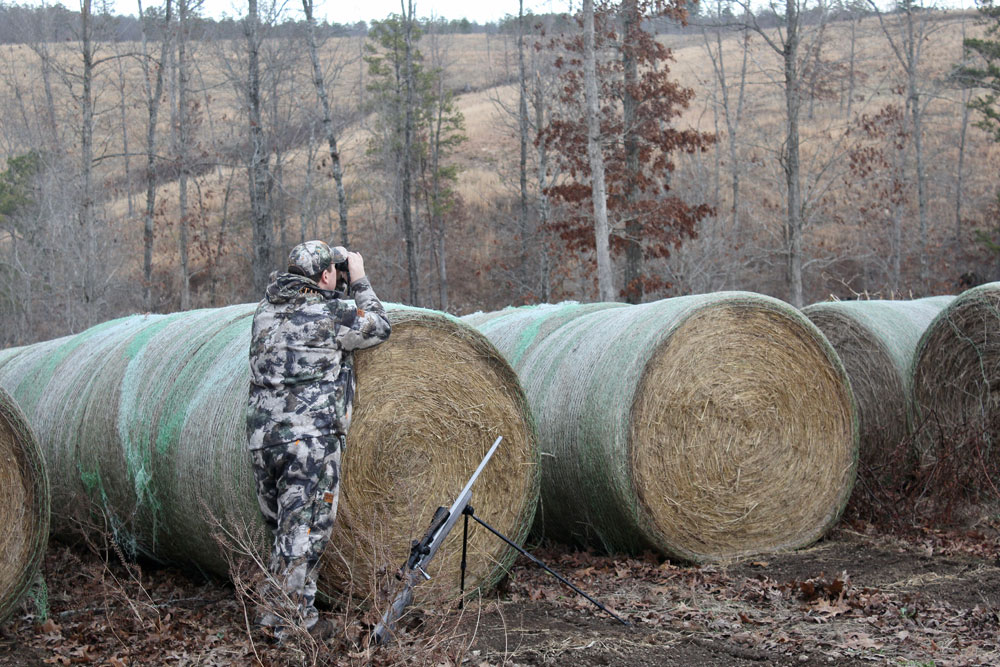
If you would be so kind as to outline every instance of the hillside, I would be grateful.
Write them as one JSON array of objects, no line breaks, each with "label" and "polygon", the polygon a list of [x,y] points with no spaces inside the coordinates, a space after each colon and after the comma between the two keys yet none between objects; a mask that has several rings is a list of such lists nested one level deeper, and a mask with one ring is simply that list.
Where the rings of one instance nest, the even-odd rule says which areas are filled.
[{"label": "hillside", "polygon": [[[905,76],[886,35],[900,40],[900,17],[839,19],[806,26],[803,42],[802,164],[805,301],[864,293],[884,296],[955,293],[964,274],[967,282],[996,279],[996,261],[975,237],[977,229],[994,229],[997,149],[963,112],[966,93],[948,82],[948,73],[961,56],[961,35],[977,32],[972,14],[930,13],[920,17],[919,102],[923,111],[922,159],[926,173],[926,284],[921,283],[915,151],[905,121]],[[780,59],[761,35],[710,27],[657,38],[674,51],[673,75],[696,94],[679,124],[717,134],[715,148],[677,156],[669,187],[690,201],[710,203],[717,213],[699,223],[698,234],[652,268],[673,286],[646,298],[723,289],[748,289],[788,299],[784,249],[784,102]],[[462,313],[541,298],[533,272],[542,255],[532,254],[527,266],[511,260],[528,246],[547,249],[550,299],[595,299],[588,257],[567,252],[557,236],[543,229],[522,242],[517,227],[517,128],[516,41],[511,35],[430,35],[419,42],[427,65],[440,67],[464,119],[466,138],[448,159],[457,166],[460,203],[447,220],[446,253],[450,311]],[[193,35],[188,44],[190,141],[178,143],[177,69],[168,67],[158,125],[153,310],[169,311],[180,306],[179,172],[187,172],[188,273],[193,307],[256,300],[248,281],[251,249],[246,170],[248,146],[244,97],[245,43]],[[159,42],[141,43],[103,42],[97,47],[94,87],[94,182],[101,185],[93,200],[102,234],[66,261],[97,257],[97,276],[77,273],[70,280],[94,285],[81,312],[59,325],[39,325],[73,297],[65,290],[53,290],[44,303],[20,304],[30,271],[14,268],[5,302],[24,327],[8,342],[29,340],[144,307],[141,295],[147,96],[142,64],[158,56]],[[34,228],[7,228],[0,245],[9,256],[38,262],[74,230],[74,202],[80,201],[79,164],[81,115],[80,56],[78,43],[6,45],[0,55],[0,171],[33,149],[45,155],[49,170],[38,176]],[[304,42],[271,39],[262,43],[264,126],[269,140],[276,263],[302,236],[339,239],[336,199]],[[370,149],[377,123],[367,106],[372,94],[361,37],[327,38],[320,51],[332,100],[348,199],[351,245],[364,252],[382,297],[400,302],[408,298],[405,254],[387,180]],[[418,205],[417,251],[421,264],[420,305],[441,307],[432,234]],[[555,103],[552,56],[541,46],[528,49],[528,65]],[[529,186],[536,201],[535,147],[529,147]],[[892,268],[893,247],[900,250],[898,285]],[[726,100],[716,74],[719,62],[726,73]],[[734,122],[743,78],[743,106],[738,125]],[[733,207],[733,174],[739,177],[738,204]]]}]

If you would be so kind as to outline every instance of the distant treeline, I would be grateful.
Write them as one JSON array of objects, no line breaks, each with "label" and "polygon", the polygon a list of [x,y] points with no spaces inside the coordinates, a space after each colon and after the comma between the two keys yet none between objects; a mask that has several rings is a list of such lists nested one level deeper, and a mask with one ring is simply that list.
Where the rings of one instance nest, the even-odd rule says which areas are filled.
[{"label": "distant treeline", "polygon": [[[62,41],[75,40],[79,34],[80,13],[58,5],[38,7],[0,1],[0,44],[28,43],[34,41]],[[138,15],[95,14],[92,21],[94,33],[109,41],[128,41],[141,40],[142,26]],[[244,34],[241,18],[214,18],[198,17],[193,20],[193,32],[211,36],[217,39],[243,38]],[[452,20],[438,18],[425,20],[440,34],[498,33],[502,28],[503,21],[481,24],[464,18]],[[365,21],[344,24],[325,21],[317,25],[318,35],[324,37],[347,36],[362,36],[368,33],[369,23]],[[276,37],[300,35],[304,22],[300,12],[287,12],[268,27],[270,35]],[[151,24],[146,35],[156,35],[164,13],[162,4],[144,6],[145,20]]]},{"label": "distant treeline", "polygon": [[[30,6],[0,1],[0,44],[15,44],[42,41],[54,42],[75,40],[79,34],[80,13],[60,5]],[[439,34],[513,34],[517,32],[518,17],[509,15],[494,22],[480,23],[463,18],[450,20],[440,17],[423,20],[425,27]],[[138,16],[104,13],[93,16],[94,34],[107,41],[134,41],[142,38],[142,25]],[[673,33],[700,30],[702,26],[736,22],[738,18],[729,7],[721,15],[708,13],[698,5],[690,5],[690,24],[684,27],[674,19],[662,18],[649,21],[651,30],[657,33]],[[192,35],[208,35],[216,39],[234,39],[244,37],[242,19],[229,17],[218,19],[198,17],[193,19]],[[304,23],[298,12],[286,12],[268,26],[269,35],[276,38],[301,36]],[[370,26],[366,21],[344,24],[325,21],[317,25],[319,37],[366,36]],[[529,14],[524,19],[526,26],[543,25],[548,33],[577,27],[574,18],[566,14]],[[147,37],[155,36],[159,31],[163,14],[163,5],[149,5],[143,10],[148,23]],[[780,19],[770,7],[762,7],[756,18],[763,29],[780,25]],[[866,7],[851,5],[833,13],[834,21],[840,13],[857,16],[871,13]],[[820,8],[804,11],[803,22],[807,25],[820,18]]]}]

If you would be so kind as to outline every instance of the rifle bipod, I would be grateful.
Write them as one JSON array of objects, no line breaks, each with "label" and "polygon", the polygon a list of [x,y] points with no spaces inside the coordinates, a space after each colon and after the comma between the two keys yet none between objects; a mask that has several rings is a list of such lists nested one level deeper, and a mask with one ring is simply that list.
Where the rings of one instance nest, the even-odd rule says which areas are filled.
[{"label": "rifle bipod", "polygon": [[421,579],[428,580],[432,577],[426,572],[426,567],[433,558],[460,516],[464,516],[464,528],[461,567],[461,592],[463,596],[467,563],[468,519],[472,518],[506,543],[554,576],[561,582],[626,626],[631,625],[626,621],[559,575],[539,560],[475,515],[469,504],[472,487],[499,446],[503,438],[499,436],[495,441],[449,509],[441,506],[435,512],[430,525],[422,539],[412,541],[409,557],[396,574],[396,578],[403,582],[403,589],[386,609],[381,619],[370,635],[370,644],[383,645],[391,640],[395,625],[413,599],[414,588]]},{"label": "rifle bipod", "polygon": [[472,505],[466,505],[462,512],[464,516],[462,557],[460,567],[461,572],[459,608],[461,608],[464,601],[464,591],[467,560],[468,521],[470,517],[537,565],[542,568],[572,590],[627,627],[631,627],[631,624],[612,611],[557,573],[536,557],[530,553],[475,515]]}]

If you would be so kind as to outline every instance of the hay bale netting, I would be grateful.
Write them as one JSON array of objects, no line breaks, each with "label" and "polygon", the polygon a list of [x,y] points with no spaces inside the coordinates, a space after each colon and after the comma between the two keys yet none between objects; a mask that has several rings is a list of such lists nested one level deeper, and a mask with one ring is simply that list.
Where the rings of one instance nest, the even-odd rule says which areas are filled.
[{"label": "hay bale netting", "polygon": [[2,530],[0,534],[0,622],[6,620],[31,585],[37,573],[47,544],[49,523],[49,488],[44,464],[38,443],[27,421],[13,398],[0,387],[0,509]]},{"label": "hay bale netting", "polygon": [[1000,462],[1000,281],[970,289],[955,298],[947,308],[943,309],[927,329],[918,344],[911,369],[913,390],[913,409],[918,428],[916,442],[919,451],[926,453],[943,444],[956,447],[973,439],[983,439],[993,468]]},{"label": "hay bale netting", "polygon": [[[19,397],[42,442],[62,508],[100,509],[120,544],[136,552],[224,574],[228,569],[226,552],[216,541],[220,522],[241,534],[261,528],[245,439],[245,410],[249,378],[248,351],[253,304],[167,315],[134,316],[102,324],[81,334],[24,348],[0,366],[0,384]],[[484,336],[451,317],[429,311],[393,307],[389,314],[394,327],[390,342],[355,355],[359,381],[353,424],[344,465],[340,515],[320,580],[327,592],[364,587],[374,570],[393,570],[406,559],[411,539],[421,537],[436,506],[450,504],[498,434],[505,441],[475,487],[473,501],[478,514],[517,541],[525,538],[537,502],[538,480],[534,429],[516,375]],[[515,553],[481,529],[470,535],[469,571],[471,586],[492,582]],[[457,589],[459,550],[445,546],[436,567],[457,576],[434,578],[444,588]],[[61,513],[52,519],[57,532],[72,532],[75,518]],[[451,543],[462,540],[458,530]]]},{"label": "hay bale netting", "polygon": [[572,301],[555,304],[541,304],[507,308],[503,310],[486,313],[479,312],[465,316],[461,319],[480,330],[501,352],[516,370],[527,352],[564,324],[583,315],[612,308],[627,307],[622,303],[581,303]]},{"label": "hay bale netting", "polygon": [[840,361],[819,330],[791,306],[771,298],[748,293],[730,292],[676,298],[637,306],[595,309],[567,320],[553,330],[537,320],[548,312],[560,316],[558,308],[517,309],[489,320],[482,328],[506,355],[521,348],[527,328],[550,333],[528,347],[515,365],[535,415],[542,454],[542,500],[537,525],[552,538],[599,544],[609,551],[639,552],[649,547],[689,561],[708,561],[799,547],[816,540],[839,518],[854,480],[857,448],[857,420],[848,382]]},{"label": "hay bale netting", "polygon": [[875,466],[887,463],[896,449],[908,436],[912,427],[910,375],[909,371],[913,355],[921,336],[939,312],[953,300],[951,295],[908,301],[866,300],[818,303],[804,308],[803,312],[825,335],[843,361],[857,404],[860,424],[859,475]]}]

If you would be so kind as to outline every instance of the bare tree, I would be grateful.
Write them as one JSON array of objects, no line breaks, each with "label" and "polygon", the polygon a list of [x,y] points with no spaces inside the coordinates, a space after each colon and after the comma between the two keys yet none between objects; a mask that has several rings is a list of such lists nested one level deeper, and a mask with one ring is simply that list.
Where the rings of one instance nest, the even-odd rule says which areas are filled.
[{"label": "bare tree", "polygon": [[460,198],[453,187],[458,171],[456,165],[446,164],[453,151],[466,139],[463,115],[454,106],[454,94],[445,86],[445,72],[448,66],[446,49],[435,28],[435,22],[430,22],[425,38],[428,46],[430,68],[428,72],[430,86],[425,96],[429,98],[426,113],[426,132],[420,131],[427,136],[426,159],[422,161],[423,189],[438,281],[438,308],[447,311],[450,305],[447,263],[447,218],[460,208]]},{"label": "bare tree", "polygon": [[179,257],[180,309],[187,310],[191,308],[189,253],[189,235],[190,217],[188,209],[188,185],[190,169],[191,118],[189,96],[190,90],[188,49],[191,5],[189,0],[177,0],[178,15],[177,36],[177,49],[175,62],[177,87],[177,104],[173,135],[175,139],[174,152],[178,167],[178,191]]},{"label": "bare tree", "polygon": [[919,223],[919,280],[921,289],[926,291],[928,283],[928,207],[926,170],[924,150],[924,115],[928,101],[922,89],[923,80],[920,72],[923,47],[929,36],[935,29],[931,23],[934,12],[917,0],[901,0],[898,6],[900,15],[899,23],[895,27],[899,34],[894,34],[893,28],[873,0],[867,0],[877,15],[883,32],[895,58],[903,70],[906,82],[906,115],[910,123],[910,138],[913,143],[916,176]]},{"label": "bare tree", "polygon": [[524,46],[524,0],[519,0],[517,31],[518,69],[518,119],[519,141],[519,214],[518,218],[521,242],[521,270],[524,271],[528,252],[528,220],[529,210],[528,201],[529,197],[528,186],[528,153],[529,133],[528,100]]},{"label": "bare tree", "polygon": [[[80,136],[80,158],[81,196],[78,216],[81,230],[83,234],[83,244],[86,250],[84,267],[83,294],[85,304],[91,305],[97,300],[96,268],[98,264],[97,247],[97,234],[94,209],[93,166],[94,101],[93,94],[93,87],[95,64],[95,46],[92,39],[92,23],[91,0],[81,0],[81,21],[80,44],[83,68],[81,74],[82,93],[80,97],[81,113]],[[92,310],[88,308],[87,323],[91,324],[92,320],[89,315]]]},{"label": "bare tree", "polygon": [[[968,86],[962,86],[959,101],[962,109],[955,180],[954,211],[954,241],[956,248],[960,244],[962,228],[962,204],[964,197],[964,166],[967,142],[967,133],[971,108],[970,104],[973,90]],[[961,19],[962,37],[963,45],[967,38],[966,25],[966,18],[964,12]],[[965,50],[963,46],[963,56]]]},{"label": "bare tree", "polygon": [[583,0],[584,72],[584,83],[586,106],[587,132],[587,150],[591,173],[591,186],[594,215],[594,229],[598,274],[599,300],[607,302],[615,300],[615,295],[610,254],[609,231],[604,166],[602,149],[597,82],[594,13],[594,0]]},{"label": "bare tree", "polygon": [[253,238],[253,281],[255,293],[262,294],[266,288],[272,267],[273,233],[268,194],[270,183],[270,152],[263,129],[260,60],[260,52],[262,40],[260,15],[258,8],[258,0],[248,0],[248,16],[244,20],[244,33],[247,43],[247,84],[246,88],[251,155],[248,172]]},{"label": "bare tree", "polygon": [[800,116],[802,96],[799,68],[801,33],[801,12],[807,0],[785,0],[783,13],[779,14],[775,5],[771,5],[773,11],[780,16],[784,28],[779,27],[774,31],[763,28],[754,16],[749,1],[738,0],[750,22],[751,28],[758,33],[782,60],[784,77],[783,88],[785,107],[785,133],[780,160],[785,179],[786,192],[784,234],[784,243],[787,263],[786,268],[790,302],[799,308],[804,305],[802,272],[803,268],[803,226],[801,184],[800,138]]},{"label": "bare tree", "polygon": [[413,144],[416,80],[416,72],[414,66],[414,37],[415,9],[413,0],[401,0],[401,8],[403,24],[404,54],[403,53],[404,116],[402,160],[400,166],[402,170],[400,209],[406,249],[410,304],[419,306],[419,289],[417,264],[415,231],[412,216],[411,196],[412,180],[412,150]]},{"label": "bare tree", "polygon": [[118,107],[122,146],[122,153],[124,173],[124,187],[127,204],[127,214],[130,221],[134,216],[134,205],[132,188],[131,155],[129,147],[129,125],[127,119],[127,112],[129,105],[130,92],[128,88],[128,81],[125,68],[126,59],[121,47],[121,43],[116,41],[113,46],[115,53],[117,81],[117,89],[119,94]]},{"label": "bare tree", "polygon": [[[542,238],[548,227],[550,215],[550,205],[547,191],[554,181],[554,177],[550,172],[550,163],[544,141],[535,140],[538,188],[537,186],[538,229],[540,233],[536,236],[539,253],[539,276],[540,298],[544,303],[551,299],[549,244]],[[536,139],[540,131],[549,122],[545,91],[540,74],[536,72],[534,83],[534,106]]]},{"label": "bare tree", "polygon": [[302,0],[303,8],[306,17],[307,25],[308,43],[313,75],[313,82],[320,102],[322,113],[322,121],[328,145],[331,162],[331,169],[336,186],[341,236],[341,241],[344,246],[349,246],[348,231],[348,214],[346,194],[343,183],[343,173],[337,141],[336,133],[333,126],[331,108],[319,58],[315,32],[315,23],[313,15],[313,0]]},{"label": "bare tree", "polygon": [[[147,22],[142,5],[141,0],[138,0],[138,8],[142,31],[142,57],[140,61],[143,69],[147,112],[146,155],[146,167],[145,171],[146,191],[143,236],[143,302],[147,311],[153,310],[152,295],[152,265],[154,238],[154,225],[156,201],[156,146],[157,124],[161,97],[163,93],[164,77],[168,50],[172,9],[172,0],[165,0],[163,21],[160,37],[160,57],[155,63],[151,63],[147,48]],[[155,83],[150,82],[151,64],[155,66]]]},{"label": "bare tree", "polygon": [[[718,0],[710,22],[712,29],[711,35],[706,26],[702,25],[702,34],[714,76],[716,97],[713,109],[717,140],[722,143],[724,136],[729,170],[729,214],[728,229],[723,234],[717,229],[713,239],[711,232],[705,242],[716,249],[712,254],[717,256],[721,254],[720,244],[726,239],[737,245],[741,229],[741,179],[745,164],[740,152],[741,133],[746,102],[748,64],[750,60],[750,33],[746,26],[745,19],[734,26],[726,25],[726,17],[733,0]],[[732,31],[734,27],[738,31],[741,49],[738,70],[731,73],[731,65],[727,63],[723,41],[724,30]],[[729,258],[715,266],[718,270],[714,272],[725,283],[729,274],[736,269],[735,263]],[[716,170],[720,170],[723,151],[721,147],[715,151]],[[717,192],[715,199],[717,207],[722,207],[721,196]],[[718,123],[721,115],[722,126]]]}]

